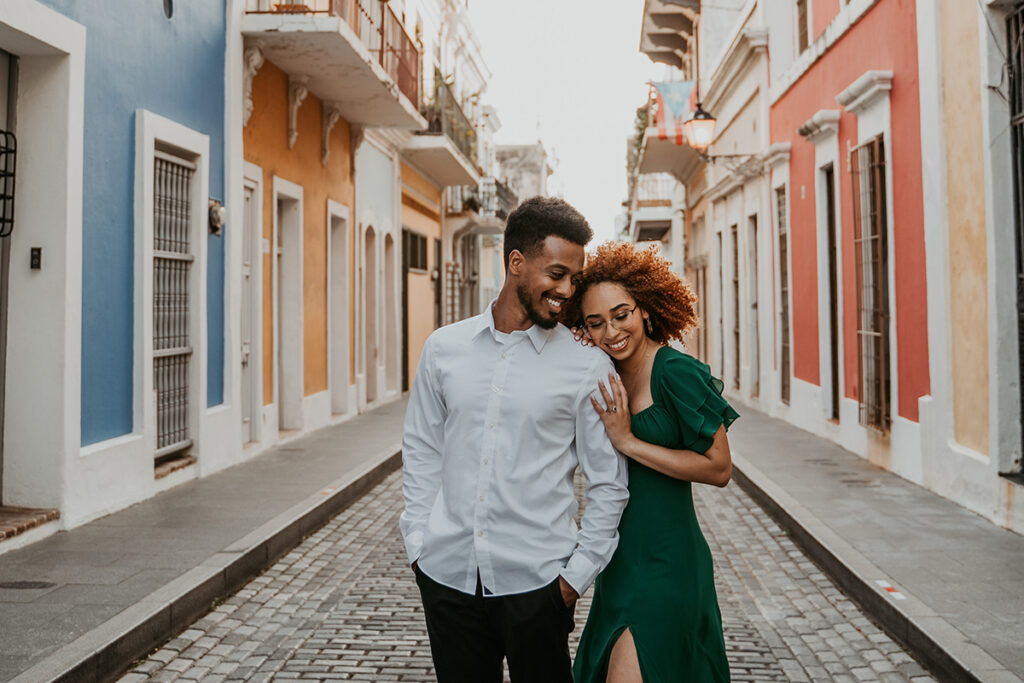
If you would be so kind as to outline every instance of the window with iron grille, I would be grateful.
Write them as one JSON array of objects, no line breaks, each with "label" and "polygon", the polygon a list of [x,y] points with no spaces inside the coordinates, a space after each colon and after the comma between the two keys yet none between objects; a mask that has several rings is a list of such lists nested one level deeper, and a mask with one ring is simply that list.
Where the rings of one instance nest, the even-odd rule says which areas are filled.
[{"label": "window with iron grille", "polygon": [[798,54],[804,52],[809,46],[808,8],[807,4],[807,0],[796,0],[797,33],[798,45]]},{"label": "window with iron grille", "polygon": [[153,366],[157,408],[157,448],[155,456],[159,459],[179,452],[191,446],[189,390],[190,361],[192,352],[190,332],[190,277],[194,258],[191,248],[191,191],[195,166],[186,160],[156,150],[154,162],[153,305]]},{"label": "window with iron grille", "polygon": [[790,357],[789,277],[788,258],[788,217],[786,209],[786,186],[776,188],[776,198],[778,225],[778,234],[780,297],[779,323],[780,327],[780,397],[783,403],[790,404],[790,380],[791,376]]},{"label": "window with iron grille", "polygon": [[857,345],[858,355],[860,424],[884,432],[888,430],[891,422],[890,401],[890,370],[887,237],[886,176],[883,137],[879,136],[850,151],[850,166],[853,185],[854,223],[854,242],[857,303]]},{"label": "window with iron grille", "polygon": [[[1014,226],[1016,245],[1017,302],[1018,328],[1018,351],[1021,397],[1024,402],[1024,3],[1018,3],[1007,18],[1007,36],[1008,58],[1011,153],[1013,172]],[[1024,411],[1020,415],[1024,421]]]},{"label": "window with iron grille", "polygon": [[7,237],[13,232],[14,218],[15,184],[17,141],[13,132],[0,130],[0,237]]},{"label": "window with iron grille", "polygon": [[404,248],[409,269],[424,271],[428,270],[427,238],[423,235],[409,230],[403,230],[403,236],[405,240]]},{"label": "window with iron grille", "polygon": [[733,273],[733,301],[734,327],[733,331],[734,341],[734,385],[735,389],[740,389],[740,335],[739,262],[738,235],[738,225],[731,226]]},{"label": "window with iron grille", "polygon": [[718,322],[719,332],[717,336],[718,346],[718,357],[721,361],[722,367],[720,371],[723,377],[725,361],[724,337],[725,333],[724,322],[724,260],[723,239],[722,232],[716,232],[716,254],[719,270],[717,281]]}]

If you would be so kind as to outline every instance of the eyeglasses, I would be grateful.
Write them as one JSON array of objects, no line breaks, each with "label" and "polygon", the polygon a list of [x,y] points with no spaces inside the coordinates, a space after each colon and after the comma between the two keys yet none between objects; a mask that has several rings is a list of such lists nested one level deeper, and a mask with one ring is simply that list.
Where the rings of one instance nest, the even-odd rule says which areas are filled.
[{"label": "eyeglasses", "polygon": [[633,312],[637,309],[639,304],[629,309],[624,309],[619,312],[609,321],[603,320],[586,322],[585,326],[591,334],[602,332],[605,328],[606,322],[611,324],[617,330],[623,330],[627,324]]}]

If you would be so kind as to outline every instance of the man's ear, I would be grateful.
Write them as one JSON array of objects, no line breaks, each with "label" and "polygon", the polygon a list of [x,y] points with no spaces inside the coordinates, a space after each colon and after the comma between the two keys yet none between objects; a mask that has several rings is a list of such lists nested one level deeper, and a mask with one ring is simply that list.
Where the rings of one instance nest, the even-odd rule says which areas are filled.
[{"label": "man's ear", "polygon": [[507,270],[508,274],[517,276],[521,274],[525,263],[525,256],[518,250],[512,250],[509,255]]}]

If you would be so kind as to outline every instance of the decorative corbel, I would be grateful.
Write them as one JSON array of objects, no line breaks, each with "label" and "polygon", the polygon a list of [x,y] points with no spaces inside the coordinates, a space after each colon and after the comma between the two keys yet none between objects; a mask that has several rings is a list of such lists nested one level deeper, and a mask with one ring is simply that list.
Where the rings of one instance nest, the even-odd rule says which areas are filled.
[{"label": "decorative corbel", "polygon": [[322,165],[325,166],[330,155],[330,135],[331,131],[341,117],[340,111],[336,102],[323,101],[322,106]]},{"label": "decorative corbel", "polygon": [[289,149],[293,148],[298,137],[297,118],[297,113],[299,108],[308,94],[308,89],[306,85],[307,79],[304,75],[295,78],[289,77],[288,90],[289,103],[288,116],[288,143]]},{"label": "decorative corbel", "polygon": [[256,46],[252,46],[245,49],[243,62],[244,66],[244,97],[243,128],[247,125],[254,108],[252,97],[252,90],[254,78],[264,63],[264,58],[261,49]]},{"label": "decorative corbel", "polygon": [[355,165],[356,151],[362,143],[365,137],[365,126],[358,124],[350,124],[350,148],[351,152],[349,156],[350,162],[350,177],[354,177],[355,173]]}]

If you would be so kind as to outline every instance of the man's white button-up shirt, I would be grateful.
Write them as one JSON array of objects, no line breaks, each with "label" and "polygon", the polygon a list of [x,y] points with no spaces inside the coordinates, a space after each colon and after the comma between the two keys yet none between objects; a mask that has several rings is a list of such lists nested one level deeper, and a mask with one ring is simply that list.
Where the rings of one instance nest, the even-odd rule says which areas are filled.
[{"label": "man's white button-up shirt", "polygon": [[[535,325],[527,330],[503,333],[495,329],[490,305],[483,314],[437,330],[428,338],[421,355],[405,419],[403,445],[403,489],[406,506],[399,522],[410,562],[417,561],[420,569],[437,582],[471,595],[476,591],[478,573],[486,593],[496,595],[516,594],[540,588],[560,575],[581,595],[610,560],[618,543],[617,527],[628,497],[626,461],[613,448],[589,397],[614,368],[605,352],[580,345],[563,325],[547,331]],[[587,480],[585,513],[577,530],[573,475],[578,463]]]}]

